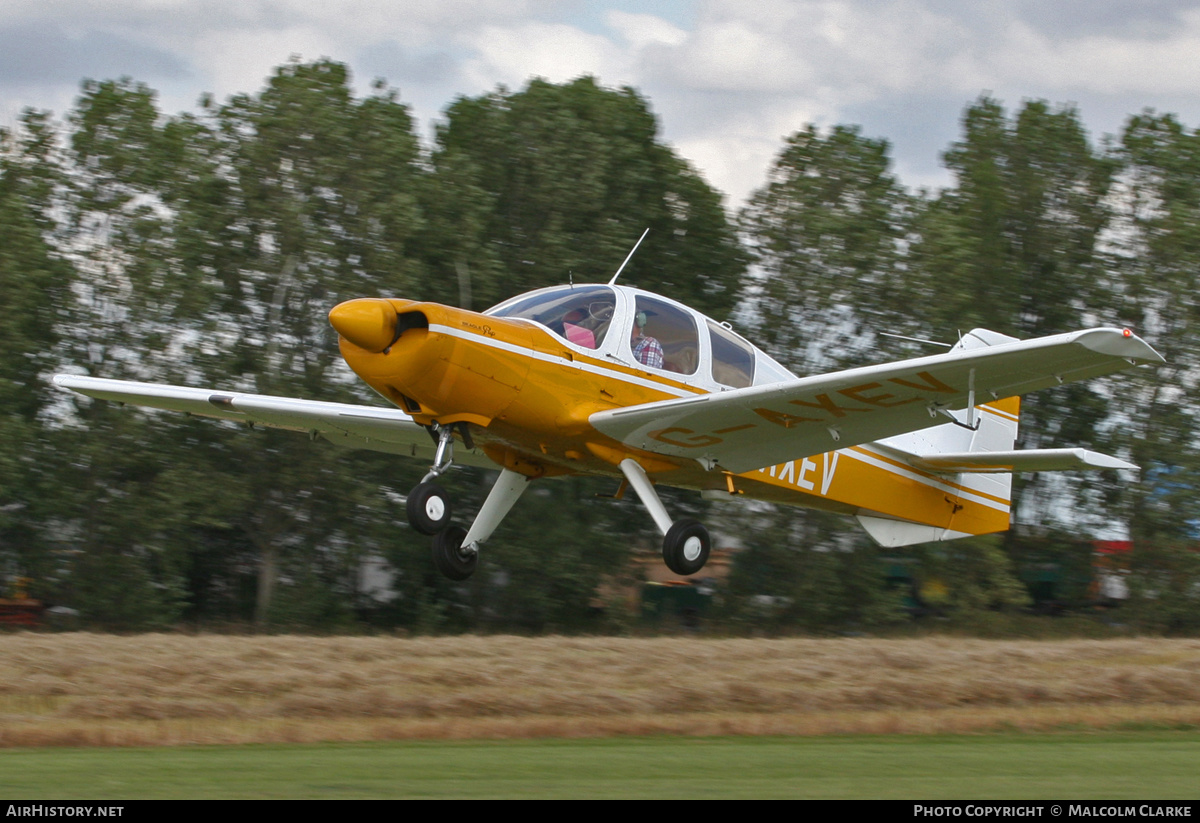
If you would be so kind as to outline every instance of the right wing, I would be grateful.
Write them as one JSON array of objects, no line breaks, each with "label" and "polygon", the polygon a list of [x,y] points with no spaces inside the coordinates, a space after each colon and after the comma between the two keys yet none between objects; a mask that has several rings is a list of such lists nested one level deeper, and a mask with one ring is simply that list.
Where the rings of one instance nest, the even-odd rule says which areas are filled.
[{"label": "right wing", "polygon": [[[287,398],[72,375],[59,374],[53,378],[54,384],[93,398],[226,420],[309,433],[310,437],[320,437],[339,446],[372,450],[411,457],[433,463],[435,446],[426,429],[413,421],[409,415],[397,409]],[[458,444],[454,452],[454,463],[495,469],[495,464],[481,451]]]}]

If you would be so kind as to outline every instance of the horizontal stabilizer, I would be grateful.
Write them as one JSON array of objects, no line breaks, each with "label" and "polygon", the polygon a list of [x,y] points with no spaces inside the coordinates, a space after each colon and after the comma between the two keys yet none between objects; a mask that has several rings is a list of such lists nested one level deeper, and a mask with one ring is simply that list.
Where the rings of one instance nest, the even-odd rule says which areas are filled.
[{"label": "horizontal stabilizer", "polygon": [[1053,471],[1097,469],[1138,469],[1137,465],[1115,457],[1080,448],[1049,449],[950,453],[932,455],[906,455],[906,460],[916,467],[932,472],[989,473]]},{"label": "horizontal stabilizer", "polygon": [[970,536],[970,534],[938,526],[860,514],[856,518],[873,540],[882,547],[893,548],[923,543],[944,541]]}]

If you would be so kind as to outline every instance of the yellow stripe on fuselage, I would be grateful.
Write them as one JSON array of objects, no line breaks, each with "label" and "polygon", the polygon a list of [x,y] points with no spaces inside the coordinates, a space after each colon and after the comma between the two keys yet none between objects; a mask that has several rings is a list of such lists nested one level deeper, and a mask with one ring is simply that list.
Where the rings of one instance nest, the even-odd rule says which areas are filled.
[{"label": "yellow stripe on fuselage", "polygon": [[[549,341],[535,341],[535,349],[505,340],[501,337],[488,338],[473,332],[442,325],[431,325],[429,331],[453,336],[466,341],[495,348],[553,366],[587,372],[594,375],[618,379],[631,385],[655,392],[639,402],[653,402],[660,399],[710,393],[708,389],[651,373],[625,364],[615,359],[605,360],[570,349],[540,327],[532,324],[535,334],[539,332],[548,337]],[[565,391],[569,393],[574,374],[558,380],[556,370],[544,373]]]},{"label": "yellow stripe on fuselage", "polygon": [[[776,489],[820,498],[820,502],[807,503],[815,507],[870,512],[975,534],[983,534],[1008,529],[1012,501],[1007,495],[1007,481],[996,475],[945,475],[922,470],[866,444],[772,466],[739,475],[738,487],[748,495],[780,500]],[[998,412],[987,406],[979,406],[981,412]],[[807,505],[802,499],[795,499],[794,505]],[[1004,494],[987,491],[987,485]],[[775,487],[765,491],[761,486]]]}]

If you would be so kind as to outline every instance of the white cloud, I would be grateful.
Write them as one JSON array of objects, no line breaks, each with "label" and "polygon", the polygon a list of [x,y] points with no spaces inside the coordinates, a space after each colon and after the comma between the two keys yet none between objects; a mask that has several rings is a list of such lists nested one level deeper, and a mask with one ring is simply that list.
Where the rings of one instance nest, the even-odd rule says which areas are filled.
[{"label": "white cloud", "polygon": [[1141,94],[1152,96],[1164,93],[1195,93],[1200,72],[1200,9],[1181,15],[1178,26],[1167,36],[1143,35],[1120,38],[1110,35],[1093,35],[1058,41],[1052,39],[1026,25],[1013,25],[1003,49],[996,50],[994,71],[1012,83],[1030,85],[1042,83],[1065,89],[1081,89],[1104,94]]},{"label": "white cloud", "polygon": [[465,61],[463,75],[477,87],[490,88],[500,83],[518,87],[529,77],[536,75],[558,83],[585,74],[604,74],[607,82],[616,83],[612,75],[624,74],[626,62],[620,49],[606,37],[587,33],[573,26],[533,22],[515,26],[487,26],[457,35],[457,41],[470,47],[475,55]]},{"label": "white cloud", "polygon": [[328,49],[329,42],[322,32],[309,26],[297,26],[278,31],[262,32],[201,32],[196,38],[194,64],[199,72],[209,80],[206,90],[221,100],[239,92],[251,92],[261,88],[275,68],[286,62],[293,55],[301,55],[304,60],[314,60],[323,57],[335,57],[335,53]]},{"label": "white cloud", "polygon": [[635,51],[658,45],[669,46],[679,46],[689,37],[687,32],[660,18],[649,14],[636,14],[620,11],[611,11],[606,14],[607,23],[622,36],[630,47]]},{"label": "white cloud", "polygon": [[757,0],[698,0],[685,8],[657,9],[651,1],[632,14],[625,3],[606,9],[570,0],[233,0],[0,0],[0,46],[45,37],[44,59],[68,55],[39,69],[35,58],[6,67],[0,52],[0,114],[10,118],[23,104],[60,107],[78,90],[68,75],[108,77],[127,72],[160,90],[168,111],[191,106],[201,93],[255,92],[272,69],[297,53],[306,61],[324,56],[348,62],[361,87],[378,73],[388,76],[416,106],[424,129],[455,94],[480,94],[502,83],[517,89],[535,74],[558,82],[591,73],[608,85],[632,84],[643,92],[659,115],[666,136],[734,201],[764,181],[766,168],[785,136],[807,123],[861,122],[867,135],[893,138],[900,166],[922,183],[936,178],[935,156],[944,147],[956,113],[986,89],[1013,106],[1030,97],[1077,102],[1084,117],[1102,110],[1105,128],[1119,128],[1120,116],[1150,106],[1179,112],[1186,123],[1200,120],[1200,4],[1194,0],[1145,0],[1137,5],[1111,0],[975,0]]},{"label": "white cloud", "polygon": [[89,0],[56,0],[52,5],[40,0],[5,0],[0,10],[0,20],[53,19],[85,27],[101,25],[145,28],[153,25],[166,29],[186,27],[225,28],[247,27],[269,29],[307,23],[329,29],[367,31],[380,26],[446,30],[461,24],[525,19],[556,3],[531,0],[406,0],[402,4],[391,0],[252,0],[105,0],[104,4]]},{"label": "white cloud", "polygon": [[756,93],[794,91],[809,85],[816,79],[811,53],[787,44],[785,39],[746,20],[725,20],[697,31],[680,55],[679,78],[693,88],[739,92],[752,91]]}]

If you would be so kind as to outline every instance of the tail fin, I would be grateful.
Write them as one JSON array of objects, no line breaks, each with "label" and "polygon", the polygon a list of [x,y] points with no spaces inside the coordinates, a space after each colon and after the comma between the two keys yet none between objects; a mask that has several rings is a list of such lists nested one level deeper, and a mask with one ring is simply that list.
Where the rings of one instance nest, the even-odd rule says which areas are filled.
[{"label": "tail fin", "polygon": [[[1091,469],[1137,469],[1135,465],[1121,459],[1083,449],[1014,450],[1020,407],[1018,396],[988,401],[955,416],[956,421],[880,441],[870,447],[906,464],[916,479],[941,490],[950,509],[941,522],[901,520],[862,512],[857,517],[868,533],[881,545],[891,547],[946,540],[1007,530],[1010,526],[1012,473],[1018,471],[1045,471]],[[1011,342],[1015,338],[978,328],[962,338],[953,350],[965,350]],[[972,416],[979,426],[966,424]]]},{"label": "tail fin", "polygon": [[[856,516],[868,534],[881,545],[891,547],[945,540],[1006,530],[1010,525],[1012,472],[987,455],[1012,455],[1018,430],[1020,398],[1012,397],[993,400],[977,405],[974,414],[978,426],[973,428],[966,423],[970,416],[965,411],[955,414],[956,421],[882,440],[872,446],[909,465],[916,471],[943,484],[947,500],[952,504],[950,517],[942,523],[926,523],[892,519],[863,513]],[[966,350],[1012,342],[1017,338],[977,328],[961,338],[952,350]],[[987,468],[959,465],[934,465],[941,456],[961,458]]]}]

